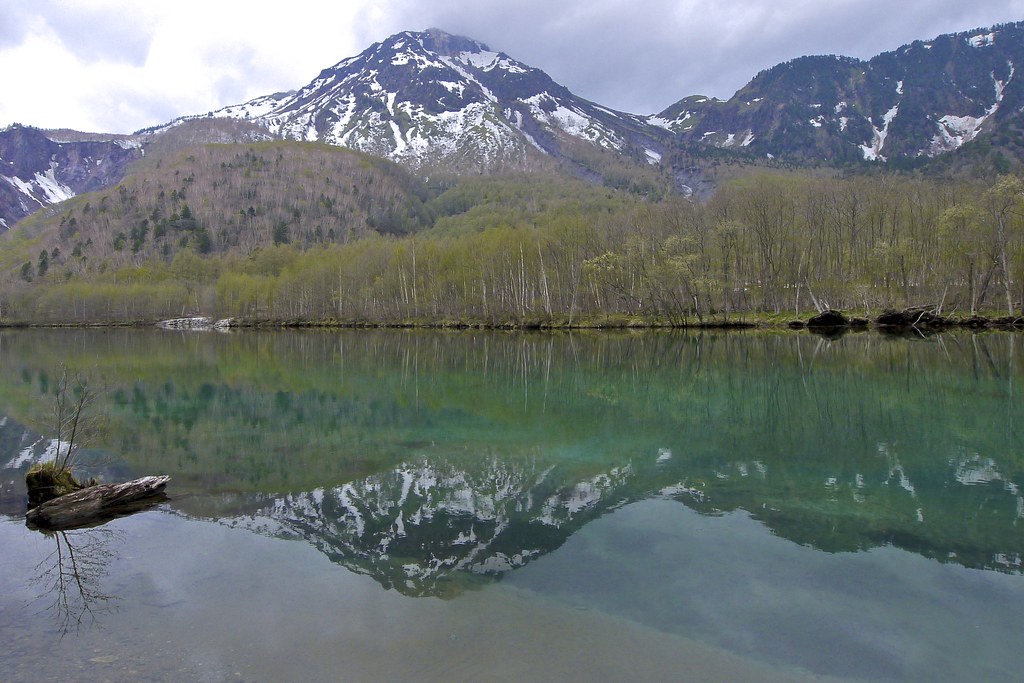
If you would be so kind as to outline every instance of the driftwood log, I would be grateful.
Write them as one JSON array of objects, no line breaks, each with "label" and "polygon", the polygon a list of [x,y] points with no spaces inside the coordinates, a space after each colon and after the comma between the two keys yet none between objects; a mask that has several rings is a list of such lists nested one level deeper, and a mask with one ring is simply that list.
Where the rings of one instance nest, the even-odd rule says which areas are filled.
[{"label": "driftwood log", "polygon": [[151,507],[166,499],[163,491],[171,477],[165,475],[143,477],[132,481],[116,484],[95,485],[55,498],[28,511],[25,518],[29,526],[48,530],[63,530],[95,525]]}]

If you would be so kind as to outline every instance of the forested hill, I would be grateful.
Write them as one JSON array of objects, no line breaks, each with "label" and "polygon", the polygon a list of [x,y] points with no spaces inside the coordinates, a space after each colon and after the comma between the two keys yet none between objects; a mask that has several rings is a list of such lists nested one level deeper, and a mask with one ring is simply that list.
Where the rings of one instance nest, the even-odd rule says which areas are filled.
[{"label": "forested hill", "polygon": [[[114,188],[77,197],[27,220],[6,238],[2,264],[9,269],[17,255],[29,261],[18,264],[21,280],[41,279],[52,269],[72,274],[134,266],[153,259],[168,261],[184,250],[200,255],[248,255],[262,247],[288,245],[300,250],[350,243],[371,236],[400,236],[432,229],[445,233],[472,232],[497,225],[517,225],[525,214],[542,213],[557,206],[586,206],[596,197],[616,206],[640,201],[640,194],[612,190],[563,176],[551,169],[525,174],[462,177],[440,174],[428,179],[380,157],[324,144],[269,140],[262,143],[190,146],[161,156],[150,156]],[[643,198],[671,193],[652,177]]]},{"label": "forested hill", "polygon": [[113,268],[155,257],[169,258],[186,247],[200,254],[235,252],[248,253],[262,245],[293,243],[302,248],[328,243],[343,243],[377,232],[384,234],[402,234],[422,229],[433,223],[424,204],[431,196],[427,184],[401,167],[378,158],[326,145],[284,142],[269,142],[252,145],[206,145],[189,148],[146,164],[113,189],[77,198],[24,226],[27,233],[38,231],[43,248],[71,248],[67,258],[57,257],[52,265],[82,271],[90,260]]},{"label": "forested hill", "polygon": [[549,174],[421,180],[388,161],[313,143],[274,142],[198,148],[160,159],[111,190],[79,197],[0,238],[0,322],[115,323],[150,321],[192,313],[276,323],[431,325],[678,325],[745,320],[751,315],[800,316],[828,307],[868,312],[892,307],[925,306],[966,317],[978,312],[1019,314],[1024,296],[1024,180],[1012,175],[992,180],[935,181],[888,175],[841,178],[778,171],[749,174],[725,182],[707,204],[673,196],[653,198]]}]

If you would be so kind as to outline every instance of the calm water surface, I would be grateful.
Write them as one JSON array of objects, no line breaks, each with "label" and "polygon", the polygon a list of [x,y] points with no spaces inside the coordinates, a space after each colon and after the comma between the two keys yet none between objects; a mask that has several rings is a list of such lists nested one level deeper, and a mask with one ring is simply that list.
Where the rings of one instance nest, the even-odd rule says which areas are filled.
[{"label": "calm water surface", "polygon": [[[1024,609],[1024,462],[1023,337],[1011,334],[954,334],[918,340],[858,334],[830,340],[806,334],[529,334],[368,331],[189,333],[133,331],[0,331],[0,672],[0,680],[397,681],[702,680],[1014,680],[1024,666],[1020,622]],[[101,388],[102,433],[82,456],[89,470],[111,481],[158,473],[171,474],[170,500],[158,508],[94,528],[47,535],[24,527],[24,472],[56,447],[45,420],[62,362]]]}]

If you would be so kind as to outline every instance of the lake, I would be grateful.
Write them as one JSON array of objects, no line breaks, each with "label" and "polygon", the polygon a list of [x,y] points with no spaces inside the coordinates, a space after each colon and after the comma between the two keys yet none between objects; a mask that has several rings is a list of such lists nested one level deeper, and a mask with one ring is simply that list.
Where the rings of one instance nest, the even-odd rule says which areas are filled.
[{"label": "lake", "polygon": [[[0,680],[221,681],[593,681],[1012,680],[1024,667],[1020,620],[1024,610],[1024,463],[1023,336],[1011,333],[954,333],[922,338],[887,337],[870,331],[830,339],[803,332],[503,333],[381,330],[190,332],[111,330],[0,330]],[[56,450],[48,417],[62,366],[102,392],[94,408],[100,427],[81,455],[82,471],[113,482],[147,474],[170,474],[169,500],[150,510],[89,529],[46,534],[25,527],[24,473]]]}]

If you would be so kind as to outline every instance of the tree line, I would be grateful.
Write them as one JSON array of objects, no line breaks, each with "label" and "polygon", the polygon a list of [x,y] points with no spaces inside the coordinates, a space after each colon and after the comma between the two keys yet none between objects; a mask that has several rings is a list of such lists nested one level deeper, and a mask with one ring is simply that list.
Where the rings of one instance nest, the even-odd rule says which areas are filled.
[{"label": "tree line", "polygon": [[[350,229],[343,217],[324,213],[317,229],[346,235],[345,240],[316,240],[301,215],[289,224],[288,239],[275,239],[273,233],[250,236],[239,215],[231,248],[209,248],[189,239],[172,254],[141,250],[134,258],[106,259],[104,267],[80,260],[75,268],[48,256],[46,273],[29,263],[31,284],[16,276],[0,314],[9,319],[60,322],[143,320],[192,313],[275,321],[334,321],[346,323],[558,324],[653,322],[676,325],[729,320],[750,314],[803,315],[826,308],[872,311],[926,305],[950,314],[1020,313],[1024,290],[1024,179],[1011,175],[988,181],[944,181],[884,175],[837,178],[765,172],[726,182],[706,204],[678,197],[654,201],[601,188],[542,187],[537,182],[469,180],[431,196],[403,190],[402,201],[422,208],[408,230]],[[194,211],[177,210],[176,220],[202,224]],[[138,237],[126,233],[120,254],[127,253]],[[210,203],[197,193],[188,195],[187,203]],[[177,198],[164,195],[169,207]]]}]

